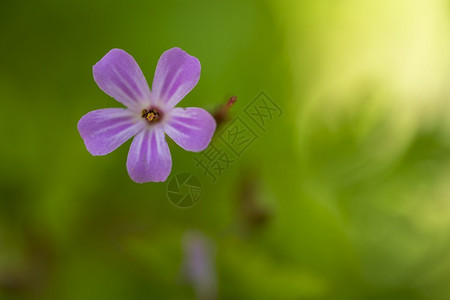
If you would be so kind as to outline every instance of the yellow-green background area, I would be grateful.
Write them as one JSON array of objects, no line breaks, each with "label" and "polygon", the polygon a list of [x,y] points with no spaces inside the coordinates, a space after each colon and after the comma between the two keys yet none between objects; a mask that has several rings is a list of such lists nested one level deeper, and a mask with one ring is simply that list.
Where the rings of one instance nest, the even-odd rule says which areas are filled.
[{"label": "yellow-green background area", "polygon": [[[450,0],[430,0],[188,1],[68,1],[45,0],[39,1],[2,1],[0,5],[0,299],[195,299],[194,288],[180,276],[183,259],[182,236],[194,229],[210,238],[216,249],[214,263],[220,299],[450,299]],[[134,56],[150,82],[160,53],[176,45],[200,59],[203,69],[199,84],[179,105],[198,106],[212,111],[232,95],[239,96],[231,116],[239,115],[261,90],[266,92],[285,112],[267,125],[267,132],[257,131],[259,137],[215,184],[202,175],[191,154],[169,141],[173,159],[172,173],[191,172],[202,181],[204,192],[198,204],[190,209],[175,208],[166,197],[167,183],[137,184],[130,180],[125,165],[130,141],[108,156],[96,157],[89,155],[75,126],[82,115],[94,109],[121,106],[95,86],[91,67],[112,48],[122,48]]]}]

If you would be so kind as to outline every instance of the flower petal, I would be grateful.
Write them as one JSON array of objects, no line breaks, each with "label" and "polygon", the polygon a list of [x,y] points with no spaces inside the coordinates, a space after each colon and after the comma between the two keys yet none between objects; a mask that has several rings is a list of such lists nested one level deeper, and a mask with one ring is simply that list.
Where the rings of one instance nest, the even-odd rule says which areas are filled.
[{"label": "flower petal", "polygon": [[112,49],[98,62],[93,67],[94,78],[97,84],[104,92],[129,108],[134,108],[137,110],[149,105],[150,101],[150,90],[146,80],[141,70],[133,57],[123,50],[119,49]]},{"label": "flower petal", "polygon": [[165,131],[169,137],[185,150],[197,152],[204,150],[209,144],[216,128],[216,123],[213,117],[206,111],[200,108],[174,108],[170,114],[168,123],[165,126]]},{"label": "flower petal", "polygon": [[152,97],[154,100],[167,108],[172,108],[179,102],[195,87],[199,80],[201,68],[199,60],[195,57],[191,56],[181,49],[179,48],[172,48],[163,53],[158,62],[152,85]]},{"label": "flower petal", "polygon": [[134,139],[129,150],[127,162],[127,169],[129,174],[133,181],[140,183],[151,182],[161,182],[166,180],[171,171],[172,161],[170,151],[166,141],[164,131],[160,128],[151,127],[139,133]]},{"label": "flower petal", "polygon": [[77,126],[80,134],[84,141],[87,149],[92,155],[105,155],[113,151],[145,127],[145,122],[136,118],[135,114],[126,109],[118,108],[108,108],[106,109],[101,109],[89,112],[80,119]]}]

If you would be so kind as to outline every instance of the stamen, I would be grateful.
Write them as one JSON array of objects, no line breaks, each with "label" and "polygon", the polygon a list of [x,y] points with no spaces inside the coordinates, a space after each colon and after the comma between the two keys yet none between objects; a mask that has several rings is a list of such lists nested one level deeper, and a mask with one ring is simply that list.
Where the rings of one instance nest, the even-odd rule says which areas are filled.
[{"label": "stamen", "polygon": [[146,109],[142,110],[141,116],[146,119],[149,123],[153,123],[158,121],[161,117],[161,115],[156,109],[152,108],[148,110]]}]

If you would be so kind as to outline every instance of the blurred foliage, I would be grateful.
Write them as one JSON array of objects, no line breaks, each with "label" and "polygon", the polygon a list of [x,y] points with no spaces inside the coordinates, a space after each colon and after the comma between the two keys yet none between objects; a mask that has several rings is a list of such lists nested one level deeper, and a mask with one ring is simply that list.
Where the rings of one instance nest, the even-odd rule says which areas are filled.
[{"label": "blurred foliage", "polygon": [[[0,5],[0,92],[1,96],[0,127],[3,141],[0,156],[0,299],[194,299],[195,289],[183,279],[183,237],[191,228],[202,232],[214,242],[219,299],[442,299],[450,298],[450,106],[450,12],[448,0],[411,0],[225,1],[68,1],[45,0],[41,1],[3,1]],[[230,112],[236,117],[263,90],[285,111],[281,118],[269,123],[266,131],[256,131],[260,137],[216,183],[211,183],[195,165],[192,154],[169,142],[173,158],[173,174],[190,171],[202,179],[204,189],[201,201],[191,209],[177,209],[166,198],[166,183],[136,184],[129,179],[124,165],[130,141],[106,157],[92,157],[86,150],[76,128],[79,117],[91,110],[120,105],[99,90],[92,77],[92,66],[112,48],[122,48],[134,56],[150,83],[160,53],[177,45],[202,61],[202,75],[198,85],[179,105],[198,106],[213,111],[234,94],[238,100]]]}]

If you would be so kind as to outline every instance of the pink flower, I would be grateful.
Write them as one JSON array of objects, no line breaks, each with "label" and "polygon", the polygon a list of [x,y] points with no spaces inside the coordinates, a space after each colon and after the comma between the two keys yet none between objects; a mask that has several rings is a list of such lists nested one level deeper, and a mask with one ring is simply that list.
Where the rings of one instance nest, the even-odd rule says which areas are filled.
[{"label": "pink flower", "polygon": [[165,139],[167,134],[173,141],[186,150],[196,152],[204,150],[209,144],[216,128],[216,123],[213,117],[204,109],[192,107],[186,108],[175,107],[195,86],[199,80],[201,67],[199,60],[179,48],[172,48],[163,53],[159,60],[155,73],[151,91],[143,74],[133,57],[121,49],[114,49],[108,52],[93,68],[94,79],[99,87],[107,94],[126,106],[126,108],[109,108],[92,111],[83,116],[78,123],[78,129],[88,151],[93,155],[105,155],[113,151],[129,139],[134,136],[127,158],[127,170],[132,180],[139,183],[165,181],[171,172],[172,162],[170,151]]}]

